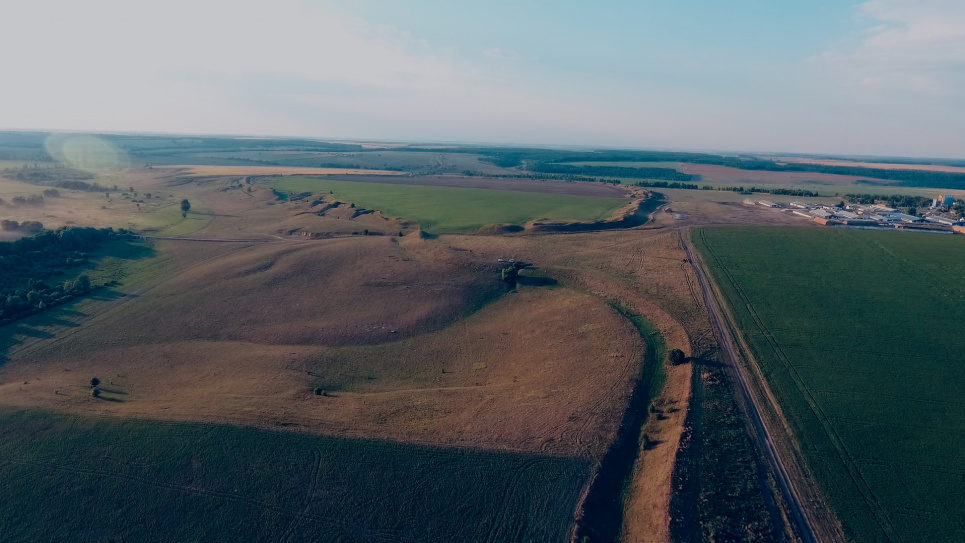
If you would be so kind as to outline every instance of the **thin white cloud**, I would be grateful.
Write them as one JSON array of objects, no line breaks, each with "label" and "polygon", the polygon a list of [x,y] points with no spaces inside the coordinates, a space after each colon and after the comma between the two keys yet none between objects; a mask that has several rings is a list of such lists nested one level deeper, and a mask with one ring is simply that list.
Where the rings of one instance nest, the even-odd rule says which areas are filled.
[{"label": "thin white cloud", "polygon": [[482,54],[485,58],[514,61],[516,61],[523,59],[519,54],[502,49],[498,47],[495,47],[484,50]]},{"label": "thin white cloud", "polygon": [[[145,2],[126,0],[94,0],[87,2],[40,0],[0,8],[0,18],[10,21],[43,21],[42,32],[33,24],[13,24],[0,33],[0,50],[7,51],[3,72],[19,75],[0,88],[0,121],[5,127],[167,131],[363,137],[502,139],[501,134],[525,136],[528,141],[568,126],[575,134],[592,128],[609,115],[563,97],[559,88],[522,83],[503,71],[456,61],[445,47],[437,47],[402,29],[370,23],[353,15],[322,4],[296,0],[276,0],[269,5],[257,0],[233,0]],[[494,47],[488,54],[510,60],[515,55]]]},{"label": "thin white cloud", "polygon": [[858,16],[874,25],[865,30],[857,43],[838,46],[813,59],[820,64],[826,64],[836,68],[840,76],[850,83],[870,90],[928,95],[935,97],[962,96],[965,79],[965,3],[961,0],[872,0],[858,6]]}]

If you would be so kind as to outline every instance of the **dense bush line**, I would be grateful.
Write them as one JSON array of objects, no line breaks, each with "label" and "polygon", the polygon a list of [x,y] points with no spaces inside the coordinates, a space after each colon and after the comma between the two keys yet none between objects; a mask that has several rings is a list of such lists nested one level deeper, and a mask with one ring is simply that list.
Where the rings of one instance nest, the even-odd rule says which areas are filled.
[{"label": "dense bush line", "polygon": [[116,231],[111,228],[68,227],[52,231],[47,231],[11,242],[0,242],[0,326],[88,293],[92,287],[90,280],[85,274],[74,280],[60,281],[56,277],[67,274],[67,270],[88,264],[88,251],[95,249],[102,243],[123,235],[125,231]]},{"label": "dense bush line", "polygon": [[889,195],[867,194],[845,194],[844,196],[849,202],[857,204],[867,204],[884,203],[891,207],[916,208],[929,206],[933,200],[927,197],[906,195]]},{"label": "dense bush line", "polygon": [[547,173],[566,174],[586,176],[604,176],[639,179],[655,179],[673,181],[690,181],[699,179],[699,176],[684,174],[672,168],[663,168],[655,167],[647,168],[585,165],[579,166],[546,162],[538,162],[528,168],[532,171]]},{"label": "dense bush line", "polygon": [[[467,148],[466,152],[482,153],[484,161],[502,167],[543,168],[545,163],[576,162],[680,162],[715,165],[747,170],[783,172],[804,172],[864,177],[875,179],[897,181],[903,186],[965,189],[965,174],[961,173],[917,170],[898,170],[849,166],[799,163],[784,163],[748,156],[725,156],[701,153],[657,152],[653,151],[605,151],[579,152],[559,150],[535,149]],[[595,175],[610,175],[627,177],[623,175],[599,173]],[[638,168],[626,168],[633,171]]]},{"label": "dense bush line", "polygon": [[41,231],[43,228],[43,224],[36,221],[23,221],[21,224],[14,220],[8,220],[0,220],[0,230],[4,231],[23,232],[33,233]]}]

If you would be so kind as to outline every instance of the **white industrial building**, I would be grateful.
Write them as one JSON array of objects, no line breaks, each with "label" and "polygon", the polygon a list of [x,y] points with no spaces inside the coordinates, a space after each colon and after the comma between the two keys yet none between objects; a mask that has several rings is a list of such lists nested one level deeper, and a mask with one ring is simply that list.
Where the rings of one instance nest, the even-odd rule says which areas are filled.
[{"label": "white industrial building", "polygon": [[808,212],[812,217],[826,219],[830,219],[834,217],[834,215],[822,209],[815,209]]}]

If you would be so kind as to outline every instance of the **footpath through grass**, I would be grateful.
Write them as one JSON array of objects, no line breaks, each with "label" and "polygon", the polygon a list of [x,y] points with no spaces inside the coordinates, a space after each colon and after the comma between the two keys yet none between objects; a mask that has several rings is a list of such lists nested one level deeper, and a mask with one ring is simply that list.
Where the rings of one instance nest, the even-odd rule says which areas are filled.
[{"label": "footpath through grass", "polygon": [[31,411],[0,411],[0,532],[6,542],[87,540],[94,541],[225,541],[316,541],[361,542],[386,541],[564,541],[573,519],[573,510],[590,468],[584,460],[431,448],[263,431],[228,426],[93,419]]},{"label": "footpath through grass", "polygon": [[784,412],[805,455],[808,466],[829,499],[850,540],[861,542],[900,541],[965,541],[965,404],[959,375],[965,338],[965,237],[909,233],[836,229],[760,228],[700,228],[693,236]]},{"label": "footpath through grass", "polygon": [[615,211],[629,202],[624,198],[593,197],[453,187],[443,187],[338,181],[296,176],[289,176],[266,181],[265,185],[280,192],[303,193],[332,193],[337,199],[355,204],[359,207],[378,210],[386,215],[418,221],[422,229],[435,234],[473,232],[486,225],[503,223],[521,225],[532,220],[542,218],[559,221],[588,221],[606,219]]}]

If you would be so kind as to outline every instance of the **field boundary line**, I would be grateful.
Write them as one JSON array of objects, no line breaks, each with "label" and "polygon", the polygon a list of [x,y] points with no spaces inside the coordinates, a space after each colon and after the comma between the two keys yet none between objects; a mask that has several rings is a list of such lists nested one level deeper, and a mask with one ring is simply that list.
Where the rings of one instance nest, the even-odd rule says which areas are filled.
[{"label": "field boundary line", "polygon": [[[809,387],[791,362],[786,352],[764,323],[740,282],[724,264],[712,246],[704,241],[704,246],[718,265],[717,268],[724,274],[738,296],[744,304],[747,313],[779,362],[791,379],[819,423],[857,491],[861,494],[877,525],[891,541],[903,541],[885,511],[880,500],[868,483],[856,460],[851,454],[837,430],[830,422],[832,417],[828,416],[814,396],[815,392]],[[787,431],[789,436],[793,434],[786,419],[779,409],[779,403],[767,383],[759,364],[754,358],[753,351],[737,328],[736,319],[725,303],[724,313],[728,316],[732,334],[737,338],[748,366],[763,386],[776,415]],[[799,448],[794,448],[790,451],[797,457],[802,470],[806,473],[810,469],[804,460],[802,452]],[[726,300],[722,292],[718,291],[721,300]]]},{"label": "field boundary line", "polygon": [[[742,285],[724,264],[714,248],[704,243],[711,257],[717,262],[717,268],[724,274],[743,303],[747,313],[773,353],[792,380],[827,436],[852,482],[871,510],[876,522],[884,533],[892,540],[901,540],[884,511],[879,499],[865,479],[857,463],[851,455],[835,427],[830,423],[831,419],[814,397],[814,393],[802,378],[779,342],[775,339],[752,303]],[[747,343],[735,324],[736,320],[726,308],[723,313],[728,316],[728,326],[740,344],[748,365],[757,377],[759,383],[767,383],[763,373],[753,356],[751,347]],[[793,435],[785,417],[775,410],[788,435]],[[767,387],[766,394],[774,407],[779,405],[771,390]],[[806,469],[806,463],[801,465]]]},{"label": "field boundary line", "polygon": [[[783,438],[792,439],[786,425],[781,433],[764,419],[764,400],[754,393],[761,393],[760,383],[752,382],[732,341],[730,322],[718,302],[720,294],[704,272],[705,266],[693,249],[688,238],[690,234],[689,229],[679,230],[680,237],[701,287],[705,304],[723,357],[731,369],[740,401],[749,419],[748,424],[775,477],[795,534],[803,543],[815,543],[829,541],[846,541],[840,527],[820,497],[804,475],[800,458],[791,446],[789,454]],[[764,383],[765,397],[773,399]],[[785,445],[783,455],[775,442]],[[797,469],[792,472],[787,465]],[[772,404],[771,409],[780,409]]]}]

